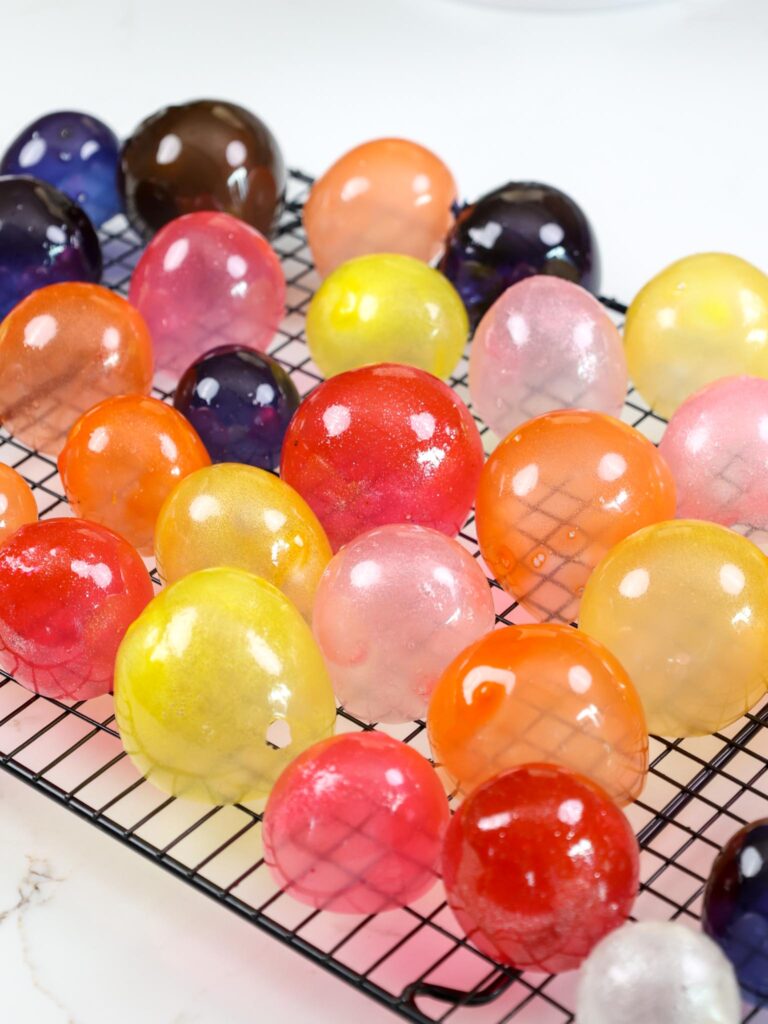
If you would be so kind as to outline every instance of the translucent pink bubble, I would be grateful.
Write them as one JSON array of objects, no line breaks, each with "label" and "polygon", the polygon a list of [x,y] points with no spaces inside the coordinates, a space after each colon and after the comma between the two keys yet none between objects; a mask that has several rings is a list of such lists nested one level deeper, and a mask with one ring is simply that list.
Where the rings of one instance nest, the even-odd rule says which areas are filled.
[{"label": "translucent pink bubble", "polygon": [[176,378],[200,355],[222,344],[239,344],[261,351],[267,349],[284,314],[286,286],[280,261],[268,242],[256,229],[225,213],[197,212],[176,218],[160,230],[147,247],[134,270],[130,285],[129,300],[145,317],[154,343],[156,368]]},{"label": "translucent pink bubble", "polygon": [[733,376],[713,382],[692,395],[674,412],[659,447],[670,468],[676,483],[678,517],[705,519],[727,526],[739,526],[739,531],[748,536],[768,528],[768,380],[749,376]]},{"label": "translucent pink bubble", "polygon": [[264,857],[279,885],[296,899],[311,906],[341,913],[371,914],[404,906],[425,893],[436,882],[438,862],[449,815],[445,792],[429,762],[420,753],[382,733],[364,732],[337,736],[314,745],[294,760],[279,778],[269,798],[263,821]]},{"label": "translucent pink bubble", "polygon": [[620,334],[601,304],[584,289],[558,277],[534,276],[509,287],[485,314],[472,341],[469,370],[469,384],[472,401],[478,414],[500,438],[531,418],[562,408],[581,408],[619,416],[627,390],[627,369]]},{"label": "translucent pink bubble", "polygon": [[411,524],[386,526],[366,532],[343,547],[327,565],[315,597],[313,628],[331,677],[336,696],[349,714],[373,722],[403,722],[424,716],[431,693],[444,669],[466,647],[492,629],[495,621],[492,594],[485,576],[477,561],[456,541],[437,531]]}]

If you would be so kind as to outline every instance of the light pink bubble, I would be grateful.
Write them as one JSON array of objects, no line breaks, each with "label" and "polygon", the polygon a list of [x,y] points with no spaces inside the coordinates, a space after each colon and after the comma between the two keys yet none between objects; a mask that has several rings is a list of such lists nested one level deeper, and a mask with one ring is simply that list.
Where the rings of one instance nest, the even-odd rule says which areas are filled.
[{"label": "light pink bubble", "polygon": [[478,563],[459,543],[441,533],[415,525],[388,525],[362,534],[340,550],[326,568],[316,594],[313,616],[313,629],[327,665],[337,698],[349,713],[366,721],[401,722],[424,716],[430,696],[443,670],[463,649],[493,628],[495,620],[491,589]]},{"label": "light pink bubble", "polygon": [[530,418],[561,408],[581,408],[619,416],[627,390],[627,369],[620,334],[601,304],[583,288],[556,277],[534,275],[508,288],[483,317],[470,348],[469,384],[472,401],[477,412],[501,439]]},{"label": "light pink bubble", "polygon": [[740,531],[749,535],[755,530],[768,530],[768,380],[749,376],[732,376],[713,382],[689,397],[674,413],[660,444],[660,451],[668,463],[676,483],[678,517],[704,519],[727,526],[740,525]]}]

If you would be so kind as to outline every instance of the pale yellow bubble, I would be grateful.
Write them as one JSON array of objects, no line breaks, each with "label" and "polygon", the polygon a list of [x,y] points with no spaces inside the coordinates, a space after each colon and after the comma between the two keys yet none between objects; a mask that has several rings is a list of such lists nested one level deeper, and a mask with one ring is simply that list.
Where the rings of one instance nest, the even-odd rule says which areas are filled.
[{"label": "pale yellow bubble", "polygon": [[695,520],[675,520],[646,527],[617,544],[598,565],[587,583],[580,609],[580,628],[605,645],[625,667],[644,705],[650,732],[666,736],[687,736],[711,733],[723,728],[750,709],[765,693],[768,677],[768,560],[755,544],[722,526]]},{"label": "pale yellow bubble", "polygon": [[216,568],[193,573],[158,594],[128,630],[118,651],[115,675],[115,714],[124,747],[136,766],[155,785],[172,795],[215,804],[253,800],[268,794],[279,773],[305,748],[332,733],[335,719],[335,706],[328,674],[310,629],[294,606],[271,584],[239,569]]},{"label": "pale yellow bubble", "polygon": [[723,377],[740,374],[768,377],[768,277],[759,269],[736,256],[714,253],[705,253],[687,257],[672,264],[646,284],[630,305],[624,330],[625,346],[630,377],[642,395],[661,416],[669,417],[685,398],[706,384]]},{"label": "pale yellow bubble", "polygon": [[307,317],[307,339],[314,361],[326,377],[370,363],[393,362],[415,366],[446,379],[455,368],[463,352],[468,334],[467,314],[458,293],[445,277],[421,261],[405,255],[385,254],[359,257],[341,265],[325,280],[311,301]]}]

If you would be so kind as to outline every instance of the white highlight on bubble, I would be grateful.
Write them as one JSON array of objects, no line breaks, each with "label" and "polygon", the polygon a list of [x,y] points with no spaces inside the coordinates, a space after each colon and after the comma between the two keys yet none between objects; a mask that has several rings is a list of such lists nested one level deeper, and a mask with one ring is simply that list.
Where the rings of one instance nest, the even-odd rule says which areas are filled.
[{"label": "white highlight on bubble", "polygon": [[100,562],[94,564],[81,560],[76,559],[71,562],[72,571],[80,578],[92,580],[99,588],[104,589],[111,584],[113,577],[111,569],[105,564]]},{"label": "white highlight on bubble", "polygon": [[163,260],[163,269],[168,272],[172,272],[179,268],[186,258],[189,251],[189,240],[186,238],[179,238],[170,245],[165,254]]},{"label": "white highlight on bubble", "polygon": [[323,414],[323,422],[329,436],[334,437],[342,433],[349,427],[351,420],[351,415],[348,407],[340,404],[335,404],[328,407]]},{"label": "white highlight on bubble", "polygon": [[508,318],[507,323],[507,329],[510,337],[514,345],[519,348],[523,347],[530,341],[530,334],[529,325],[525,317],[519,313],[511,313]]},{"label": "white highlight on bubble", "polygon": [[47,146],[45,140],[39,137],[35,137],[26,142],[19,153],[19,163],[20,167],[25,169],[35,166],[42,159],[46,152]]},{"label": "white highlight on bubble", "polygon": [[719,570],[719,578],[720,584],[725,593],[732,596],[737,596],[743,591],[746,581],[743,571],[737,566],[731,563],[724,563]]},{"label": "white highlight on bubble", "polygon": [[178,449],[174,440],[167,434],[163,432],[159,436],[160,449],[164,457],[174,463],[178,457]]},{"label": "white highlight on bubble", "polygon": [[477,666],[468,672],[463,681],[462,690],[466,703],[471,704],[476,689],[486,683],[498,683],[503,685],[508,695],[513,693],[516,682],[516,674],[510,670],[489,666]]},{"label": "white highlight on bubble", "polygon": [[220,390],[220,384],[215,378],[209,377],[205,377],[196,385],[196,393],[199,398],[208,404],[213,400]]},{"label": "white highlight on bubble", "polygon": [[619,585],[619,591],[622,596],[631,599],[639,598],[647,592],[650,581],[650,577],[648,571],[643,568],[637,568],[626,574]]},{"label": "white highlight on bubble", "polygon": [[247,264],[244,258],[237,254],[232,254],[227,259],[227,271],[230,276],[235,279],[239,279],[243,277],[247,270]]},{"label": "white highlight on bubble", "polygon": [[94,453],[100,453],[105,449],[109,439],[109,433],[106,427],[100,426],[95,429],[91,434],[88,440],[88,450]]},{"label": "white highlight on bubble", "polygon": [[279,656],[264,638],[252,630],[248,630],[246,634],[249,650],[256,663],[268,674],[274,676],[280,676],[283,671],[283,663]]},{"label": "white highlight on bubble", "polygon": [[763,868],[764,862],[760,853],[754,846],[748,846],[741,852],[739,860],[740,872],[744,877],[749,878],[757,876]]},{"label": "white highlight on bubble", "polygon": [[277,509],[266,509],[263,514],[264,523],[270,531],[274,533],[281,529],[287,521],[287,516],[282,512]]},{"label": "white highlight on bubble", "polygon": [[241,140],[233,139],[227,145],[225,151],[226,160],[229,165],[234,168],[242,166],[246,159],[247,155],[247,149],[245,145]]},{"label": "white highlight on bubble", "polygon": [[42,314],[33,318],[25,325],[24,336],[24,345],[29,348],[36,349],[42,349],[56,336],[58,328],[57,320],[51,314]]},{"label": "white highlight on bubble", "polygon": [[105,328],[102,337],[102,345],[108,352],[116,352],[120,345],[120,332],[115,326],[109,326]]},{"label": "white highlight on bubble", "polygon": [[610,452],[603,455],[598,465],[598,475],[603,481],[611,482],[616,480],[623,476],[627,469],[627,463],[623,456],[614,452]]},{"label": "white highlight on bubble", "polygon": [[564,801],[560,804],[557,814],[558,820],[564,824],[571,825],[575,825],[579,823],[583,815],[584,807],[582,801],[576,798],[572,798]]},{"label": "white highlight on bubble", "polygon": [[553,222],[549,222],[542,225],[539,231],[540,240],[547,246],[555,246],[560,244],[564,238],[564,231],[561,225]]},{"label": "white highlight on bubble", "polygon": [[48,241],[55,245],[65,245],[67,238],[65,231],[57,225],[50,224],[46,229],[46,237]]},{"label": "white highlight on bubble", "polygon": [[362,176],[358,176],[350,179],[343,185],[341,192],[341,197],[342,201],[346,202],[350,201],[367,192],[370,187],[370,183],[368,179]]},{"label": "white highlight on bubble", "polygon": [[512,814],[508,811],[503,811],[496,814],[483,817],[478,820],[477,826],[480,831],[493,831],[510,825],[512,821]]},{"label": "white highlight on bubble", "polygon": [[580,694],[586,693],[591,687],[593,680],[590,672],[585,666],[579,665],[573,665],[568,672],[568,682],[570,687],[573,692]]},{"label": "white highlight on bubble", "polygon": [[357,588],[366,588],[378,582],[381,577],[381,567],[375,560],[367,559],[354,565],[350,573],[351,584]]},{"label": "white highlight on bubble", "polygon": [[423,412],[418,414],[412,414],[409,421],[412,430],[420,441],[425,441],[430,439],[434,435],[436,423],[433,415],[427,412]]},{"label": "white highlight on bubble", "polygon": [[214,516],[218,515],[221,511],[221,506],[219,500],[211,494],[202,494],[195,497],[191,502],[189,508],[189,517],[195,522],[201,523]]},{"label": "white highlight on bubble", "polygon": [[174,162],[181,152],[182,148],[181,139],[176,135],[172,133],[163,137],[158,145],[156,156],[157,163],[161,165],[167,165]]},{"label": "white highlight on bubble", "polygon": [[536,488],[539,478],[539,470],[537,464],[531,463],[518,471],[514,476],[512,482],[512,487],[514,494],[518,497],[524,497],[528,495]]}]

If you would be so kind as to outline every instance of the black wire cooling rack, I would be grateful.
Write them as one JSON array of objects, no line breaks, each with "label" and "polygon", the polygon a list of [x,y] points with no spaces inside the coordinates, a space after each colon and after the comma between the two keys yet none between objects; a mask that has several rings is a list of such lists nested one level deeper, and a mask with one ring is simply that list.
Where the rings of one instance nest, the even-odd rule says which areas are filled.
[{"label": "black wire cooling rack", "polygon": [[[447,907],[440,884],[413,905],[375,917],[347,917],[309,909],[279,892],[261,856],[260,807],[240,805],[211,809],[165,796],[138,775],[120,746],[110,696],[71,705],[33,695],[0,672],[0,766],[18,777],[410,1021],[479,1024],[556,1024],[573,1021],[574,973],[553,977],[523,974],[499,966],[467,944]],[[767,816],[768,704],[723,732],[693,740],[652,739],[649,782],[641,798],[627,810],[641,846],[641,890],[633,913],[640,919],[682,919],[697,925],[704,883],[714,856],[729,837],[746,822]],[[275,243],[288,281],[288,311],[271,352],[290,372],[302,396],[321,379],[310,358],[304,337],[305,309],[317,283],[298,214],[311,178],[295,171],[290,175],[289,200]],[[33,486],[42,516],[68,514],[55,462],[0,431],[0,461],[15,467]],[[124,295],[142,244],[122,220],[115,220],[101,232],[105,260],[104,283]],[[657,443],[665,425],[630,389],[622,417]],[[385,729],[428,756],[424,721]],[[524,617],[497,586],[493,587],[499,621],[507,624]],[[467,402],[467,364],[464,358],[450,383]],[[479,557],[472,517],[459,537],[474,556]],[[339,710],[339,732],[368,726]],[[743,1020],[768,1024],[768,1011],[746,1007]],[[155,388],[155,395],[168,400],[169,392]],[[491,440],[486,427],[479,422],[486,444]],[[621,304],[605,300],[619,314]]]}]

